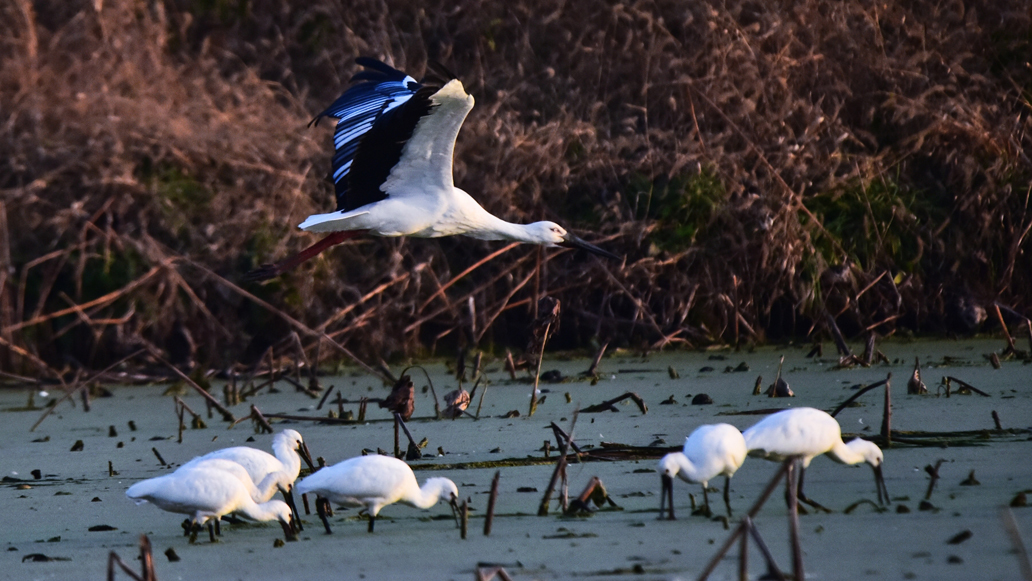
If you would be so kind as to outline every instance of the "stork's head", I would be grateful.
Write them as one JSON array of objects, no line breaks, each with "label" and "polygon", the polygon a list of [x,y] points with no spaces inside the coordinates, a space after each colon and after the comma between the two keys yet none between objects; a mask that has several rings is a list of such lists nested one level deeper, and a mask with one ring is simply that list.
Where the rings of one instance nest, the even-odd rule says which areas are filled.
[{"label": "stork's head", "polygon": [[274,436],[273,443],[273,448],[277,449],[281,447],[297,452],[299,456],[313,472],[315,471],[307,445],[304,441],[300,433],[292,429],[286,429]]},{"label": "stork's head", "polygon": [[272,509],[283,530],[286,541],[297,541],[297,525],[294,520],[293,513],[286,503],[276,500],[272,500],[267,503]]},{"label": "stork's head", "polygon": [[[658,464],[658,470],[662,478],[668,478],[672,480],[675,476],[686,482],[698,482],[693,479],[696,473],[696,468],[683,452],[673,452],[662,457]],[[703,483],[704,487],[707,484]]]},{"label": "stork's head", "polygon": [[278,500],[269,500],[266,504],[277,520],[293,527],[293,514],[290,508],[285,502]]},{"label": "stork's head", "polygon": [[853,451],[863,456],[864,461],[874,467],[880,467],[884,459],[882,450],[876,444],[860,438],[855,438],[846,445]]},{"label": "stork's head", "polygon": [[423,487],[424,490],[434,490],[439,491],[436,499],[443,499],[451,504],[456,505],[459,495],[457,487],[453,481],[447,478],[438,477],[428,478]]},{"label": "stork's head", "polygon": [[299,447],[304,440],[298,431],[291,429],[285,429],[274,437],[274,441],[278,441],[281,440],[286,442],[291,449],[295,449]]},{"label": "stork's head", "polygon": [[557,246],[581,249],[602,256],[619,260],[618,256],[589,243],[581,239],[554,222],[546,221],[531,223],[524,228],[532,235],[533,242],[548,246]]},{"label": "stork's head", "polygon": [[677,462],[676,453],[671,453],[662,457],[658,464],[658,470],[663,478],[671,478],[679,473],[680,469],[679,463]]},{"label": "stork's head", "polygon": [[884,478],[882,472],[882,466],[884,458],[882,450],[875,444],[857,437],[846,445],[853,451],[863,456],[865,462],[872,467],[874,474],[879,503],[885,503],[890,501],[889,496],[884,482]]}]

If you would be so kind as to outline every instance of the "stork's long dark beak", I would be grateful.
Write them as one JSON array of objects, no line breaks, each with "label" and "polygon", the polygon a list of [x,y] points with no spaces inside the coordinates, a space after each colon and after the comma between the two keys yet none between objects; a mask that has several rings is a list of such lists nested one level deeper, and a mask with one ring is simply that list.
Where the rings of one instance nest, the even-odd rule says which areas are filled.
[{"label": "stork's long dark beak", "polygon": [[280,489],[291,511],[292,517],[292,527],[298,532],[303,530],[303,526],[301,522],[294,498],[293,491],[293,486],[292,484],[286,489]]},{"label": "stork's long dark beak", "polygon": [[559,246],[584,250],[592,253],[598,255],[617,260],[622,258],[616,255],[585,241],[571,233],[567,231],[563,241],[559,243]]},{"label": "stork's long dark beak", "polygon": [[317,470],[313,464],[309,450],[306,443],[302,441],[299,446],[297,451],[299,455],[305,462],[313,474]]},{"label": "stork's long dark beak", "polygon": [[874,472],[879,504],[884,504],[889,503],[890,500],[884,480],[881,465],[876,466],[871,466]]},{"label": "stork's long dark beak", "polygon": [[451,508],[455,522],[457,527],[461,527],[461,523],[459,521],[459,508],[458,497],[454,495],[451,495],[449,501],[449,505]]},{"label": "stork's long dark beak", "polygon": [[279,521],[283,529],[286,541],[291,542],[298,540],[297,532],[293,517],[291,517],[290,522]]}]

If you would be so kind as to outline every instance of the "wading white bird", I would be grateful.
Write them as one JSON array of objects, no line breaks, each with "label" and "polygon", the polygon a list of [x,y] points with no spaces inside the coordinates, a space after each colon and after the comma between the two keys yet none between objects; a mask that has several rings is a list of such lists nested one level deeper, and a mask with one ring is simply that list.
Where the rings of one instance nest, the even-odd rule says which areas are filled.
[{"label": "wading white bird", "polygon": [[247,274],[247,279],[262,280],[278,276],[336,244],[363,234],[386,237],[407,236],[427,238],[463,235],[485,240],[507,240],[550,246],[577,247],[609,258],[620,258],[586,242],[552,222],[544,221],[524,225],[507,222],[487,212],[476,200],[453,184],[452,168],[455,139],[475,100],[465,92],[462,83],[442,66],[430,61],[426,78],[421,82],[375,59],[360,57],[355,62],[366,68],[351,79],[358,82],[313,120],[313,124],[325,116],[338,119],[334,136],[335,152],[331,169],[338,203],[334,212],[309,216],[299,227],[306,231],[332,233],[298,254],[275,265],[265,265]]},{"label": "wading white bird", "polygon": [[675,475],[685,481],[701,484],[704,493],[705,515],[710,516],[707,488],[709,480],[721,474],[725,476],[724,500],[730,517],[731,513],[729,498],[730,478],[744,462],[747,452],[745,440],[739,430],[732,425],[721,424],[699,426],[686,440],[682,451],[668,454],[659,461],[662,484],[660,518],[664,518],[664,501],[669,500],[669,519],[674,520],[672,493],[673,489],[673,479]]},{"label": "wading white bird", "polygon": [[797,494],[799,499],[821,510],[828,510],[803,494],[803,478],[806,469],[815,456],[826,454],[839,463],[853,465],[865,462],[871,466],[874,472],[879,504],[889,500],[882,473],[883,453],[878,446],[859,437],[845,444],[842,440],[840,425],[833,417],[824,411],[812,408],[796,408],[778,412],[769,416],[743,432],[744,439],[750,455],[761,457],[776,461],[782,461],[794,456],[802,459],[802,469],[800,473]]},{"label": "wading white bird", "polygon": [[293,485],[300,471],[302,458],[306,462],[310,469],[314,470],[309,451],[301,435],[293,429],[286,429],[274,436],[272,446],[275,456],[261,450],[244,446],[230,447],[214,451],[194,459],[183,466],[183,468],[212,459],[219,459],[231,461],[243,467],[259,492],[253,499],[258,503],[270,500],[277,490],[283,495],[294,516],[294,521],[301,531],[301,522],[292,493]]},{"label": "wading white bird", "polygon": [[354,506],[364,506],[369,518],[368,532],[373,532],[375,520],[380,510],[387,505],[398,502],[426,510],[436,504],[441,497],[445,497],[454,510],[459,495],[455,483],[445,477],[429,478],[420,489],[412,469],[404,462],[393,457],[370,455],[352,458],[329,467],[323,468],[297,483],[296,490],[302,494],[313,493],[317,494],[316,507],[328,534],[332,533],[327,518],[330,514],[329,502]]},{"label": "wading white bird", "polygon": [[258,521],[278,520],[282,526],[287,540],[296,540],[291,510],[287,504],[277,499],[257,504],[253,498],[257,493],[246,472],[236,463],[226,460],[213,459],[188,466],[184,465],[172,473],[144,480],[133,485],[126,491],[126,495],[138,505],[150,502],[165,511],[190,515],[192,533],[207,522],[210,538],[214,542],[214,533],[210,519],[218,520],[221,516],[233,513]]}]

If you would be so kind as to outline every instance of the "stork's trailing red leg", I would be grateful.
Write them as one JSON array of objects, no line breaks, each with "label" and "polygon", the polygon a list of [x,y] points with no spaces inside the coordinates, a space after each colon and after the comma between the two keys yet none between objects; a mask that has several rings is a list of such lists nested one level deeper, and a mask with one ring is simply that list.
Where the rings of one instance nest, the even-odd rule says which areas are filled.
[{"label": "stork's trailing red leg", "polygon": [[346,231],[332,232],[319,241],[293,256],[276,264],[266,264],[245,274],[244,279],[251,281],[262,281],[276,277],[297,267],[302,263],[316,256],[328,248],[365,233],[365,230],[357,230],[353,231]]}]

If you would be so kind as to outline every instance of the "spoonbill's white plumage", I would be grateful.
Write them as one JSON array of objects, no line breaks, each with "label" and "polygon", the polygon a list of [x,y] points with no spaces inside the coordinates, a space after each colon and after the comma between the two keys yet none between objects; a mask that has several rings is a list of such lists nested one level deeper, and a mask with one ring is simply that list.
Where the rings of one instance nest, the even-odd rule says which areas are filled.
[{"label": "spoonbill's white plumage", "polygon": [[[132,485],[125,494],[137,504],[151,503],[165,511],[189,515],[193,527],[199,527],[212,519],[218,520],[221,516],[233,513],[258,521],[278,520],[282,526],[287,540],[296,540],[291,510],[286,503],[276,500],[259,503],[253,499],[258,493],[244,470],[237,464],[228,460],[212,459],[188,466],[184,465],[172,473],[144,480]],[[209,523],[209,533],[214,542],[214,537]]]},{"label": "spoonbill's white plumage", "polygon": [[820,509],[828,510],[803,495],[803,475],[814,457],[825,454],[837,462],[850,465],[867,462],[874,471],[879,502],[888,501],[888,495],[882,474],[883,453],[877,445],[859,438],[843,443],[840,425],[833,417],[824,411],[812,408],[796,408],[778,412],[769,416],[742,432],[750,455],[761,457],[776,461],[782,461],[791,457],[799,457],[802,461],[802,470],[799,476],[797,498]]},{"label": "spoonbill's white plumage", "polygon": [[399,502],[418,508],[427,509],[435,505],[442,496],[454,507],[458,497],[458,491],[455,483],[446,478],[430,478],[420,487],[411,468],[404,462],[393,457],[370,455],[352,458],[313,473],[296,484],[296,490],[302,494],[313,493],[317,495],[317,508],[327,532],[331,533],[327,517],[329,502],[354,506],[364,506],[369,518],[368,530],[373,533],[375,520],[380,510],[386,505]]},{"label": "spoonbill's white plumage", "polygon": [[286,429],[274,436],[272,446],[275,456],[261,450],[244,446],[230,447],[214,451],[194,459],[183,466],[187,467],[212,459],[228,460],[239,465],[245,470],[259,492],[253,499],[257,502],[269,501],[278,489],[294,514],[294,521],[300,528],[300,519],[292,494],[293,485],[300,471],[302,458],[314,470],[309,452],[303,438],[296,430]]},{"label": "spoonbill's white plumage", "polygon": [[730,517],[729,488],[730,478],[743,463],[747,454],[746,442],[741,432],[732,425],[722,424],[704,425],[694,430],[690,436],[686,438],[683,451],[668,454],[660,460],[659,466],[662,482],[660,517],[663,518],[663,503],[669,498],[670,519],[674,519],[672,495],[673,477],[676,476],[687,482],[700,483],[703,489],[706,514],[710,513],[707,493],[708,481],[719,475],[725,475],[724,500]]},{"label": "spoonbill's white plumage", "polygon": [[375,59],[360,57],[355,61],[365,69],[351,79],[358,82],[313,120],[314,124],[324,117],[337,118],[332,176],[338,204],[334,212],[309,216],[299,227],[306,231],[332,233],[302,252],[278,264],[264,266],[248,274],[253,281],[276,277],[329,247],[362,234],[387,237],[408,236],[429,238],[463,235],[485,240],[507,240],[550,246],[574,247],[612,258],[618,257],[578,238],[553,222],[545,221],[528,224],[509,223],[491,214],[467,193],[453,185],[452,168],[455,141],[462,124],[475,102],[472,96],[466,93],[460,80],[437,63],[429,63],[427,76],[421,82]]}]

